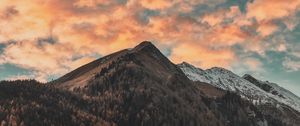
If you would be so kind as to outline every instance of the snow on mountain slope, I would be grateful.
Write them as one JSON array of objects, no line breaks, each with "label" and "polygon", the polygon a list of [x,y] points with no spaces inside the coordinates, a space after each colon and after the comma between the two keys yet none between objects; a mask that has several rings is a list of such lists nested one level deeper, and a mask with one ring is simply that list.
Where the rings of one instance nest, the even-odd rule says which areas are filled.
[{"label": "snow on mountain slope", "polygon": [[254,100],[265,100],[268,96],[267,94],[263,92],[260,88],[252,84],[246,80],[233,73],[232,72],[225,69],[216,67],[206,70],[202,70],[184,62],[184,63],[178,65],[182,70],[191,80],[196,81],[205,82],[222,89],[240,93],[241,95]]},{"label": "snow on mountain slope", "polygon": [[291,92],[277,85],[277,84],[266,81],[257,80],[257,79],[250,75],[246,74],[242,77],[257,86],[264,90],[270,95],[278,101],[282,101],[280,102],[285,103],[294,108],[298,108],[299,111],[300,105],[300,98]]},{"label": "snow on mountain slope", "polygon": [[268,85],[273,86],[272,90],[274,90],[280,93],[283,97],[287,97],[286,98],[282,98],[280,97],[281,95],[275,95],[271,93],[267,92],[262,88],[243,78],[237,75],[230,71],[223,68],[214,67],[210,69],[204,70],[203,70],[185,62],[178,64],[179,68],[183,71],[190,80],[203,82],[208,83],[216,87],[226,90],[236,92],[246,99],[253,100],[254,103],[259,104],[270,103],[275,105],[278,104],[284,104],[291,107],[296,110],[300,112],[300,102],[299,98],[290,92],[272,83],[268,83]]}]

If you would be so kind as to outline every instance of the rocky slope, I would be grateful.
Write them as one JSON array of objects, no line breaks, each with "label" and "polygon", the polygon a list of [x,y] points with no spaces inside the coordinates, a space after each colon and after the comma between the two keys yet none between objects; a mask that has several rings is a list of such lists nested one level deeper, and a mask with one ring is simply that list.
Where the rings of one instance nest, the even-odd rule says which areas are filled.
[{"label": "rocky slope", "polygon": [[272,83],[268,81],[263,81],[259,80],[248,74],[244,75],[243,78],[247,80],[258,87],[259,87],[269,94],[270,97],[272,97],[278,101],[299,111],[300,113],[300,98],[294,94],[287,90],[281,87],[274,83]]},{"label": "rocky slope", "polygon": [[300,98],[293,94],[287,90],[280,87],[276,84],[273,83],[260,81],[249,75],[245,75],[242,77],[239,76],[230,71],[223,68],[219,68],[215,67],[207,70],[203,70],[185,62],[178,65],[190,80],[195,81],[204,82],[209,84],[215,87],[225,90],[235,92],[243,98],[248,100],[252,102],[267,116],[271,116],[274,118],[288,119],[284,121],[290,125],[295,125],[300,123],[298,120],[300,119]]},{"label": "rocky slope", "polygon": [[187,77],[194,81],[198,81],[207,83],[221,89],[239,93],[242,97],[248,98],[254,100],[259,100],[263,102],[272,102],[272,99],[260,88],[248,81],[242,78],[230,71],[223,68],[214,67],[214,68],[203,70],[185,62],[182,63],[177,66],[185,73]]}]

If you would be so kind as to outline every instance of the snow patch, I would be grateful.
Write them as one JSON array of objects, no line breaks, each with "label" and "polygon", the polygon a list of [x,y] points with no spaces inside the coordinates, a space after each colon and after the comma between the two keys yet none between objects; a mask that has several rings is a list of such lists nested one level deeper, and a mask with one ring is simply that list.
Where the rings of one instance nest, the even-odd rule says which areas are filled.
[{"label": "snow patch", "polygon": [[300,98],[295,95],[289,91],[281,87],[280,87],[276,84],[268,82],[264,82],[260,81],[261,83],[265,83],[273,87],[271,91],[276,91],[276,92],[281,95],[275,95],[269,92],[267,92],[254,84],[230,71],[223,68],[216,67],[210,68],[212,69],[203,70],[185,62],[184,62],[180,64],[179,63],[179,68],[183,71],[188,78],[193,81],[198,81],[207,83],[219,88],[230,91],[235,92],[241,95],[241,97],[252,101],[253,103],[258,104],[271,104],[275,105],[284,104],[300,112]]}]

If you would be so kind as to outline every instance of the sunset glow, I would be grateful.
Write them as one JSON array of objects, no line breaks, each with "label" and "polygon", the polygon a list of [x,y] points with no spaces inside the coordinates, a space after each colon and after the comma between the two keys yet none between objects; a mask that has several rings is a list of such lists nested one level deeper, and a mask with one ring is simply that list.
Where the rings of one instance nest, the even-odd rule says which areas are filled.
[{"label": "sunset glow", "polygon": [[264,79],[273,79],[288,89],[300,96],[300,81],[300,66],[300,0],[174,0],[0,0],[0,80],[13,79],[34,78],[45,82],[58,77],[78,67],[103,56],[125,48],[131,48],[145,40],[151,41],[169,58],[175,63],[188,62],[204,69],[215,67],[224,67],[242,75],[248,72]]}]

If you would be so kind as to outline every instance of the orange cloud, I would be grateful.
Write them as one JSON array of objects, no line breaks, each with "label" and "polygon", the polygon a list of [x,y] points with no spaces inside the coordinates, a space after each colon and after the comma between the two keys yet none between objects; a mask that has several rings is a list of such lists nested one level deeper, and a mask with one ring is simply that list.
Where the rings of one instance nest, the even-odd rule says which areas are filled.
[{"label": "orange cloud", "polygon": [[11,19],[13,16],[18,15],[19,11],[14,8],[16,7],[12,6],[9,6],[3,10],[2,11],[0,16],[2,20],[6,20],[4,19],[8,20],[6,19]]},{"label": "orange cloud", "polygon": [[[21,41],[23,42],[18,42],[14,44],[14,43],[9,45],[5,48],[4,53],[1,57],[1,60],[3,60],[7,62],[19,65],[26,68],[31,68],[38,69],[42,71],[48,71],[49,69],[54,70],[58,70],[60,63],[60,62],[64,62],[62,57],[68,57],[70,58],[72,51],[69,52],[63,49],[65,47],[55,46],[49,45],[47,44],[42,47],[38,47],[40,46],[36,44],[38,43],[34,43],[27,41]],[[60,51],[60,54],[57,54],[57,51]],[[61,60],[63,61],[58,61]]]},{"label": "orange cloud", "polygon": [[228,68],[230,68],[231,61],[232,62],[236,60],[235,54],[229,49],[220,49],[216,50],[207,48],[204,47],[199,44],[191,43],[182,43],[184,44],[180,44],[172,50],[173,53],[171,54],[170,59],[176,63],[179,63],[183,61],[186,61],[195,65],[199,66],[203,68],[208,68],[216,66]]},{"label": "orange cloud", "polygon": [[[191,0],[187,1],[173,0],[175,1],[168,0],[164,1],[158,0],[130,0],[126,2],[122,2],[114,0],[109,1],[101,0],[2,0],[0,3],[0,43],[4,43],[7,45],[0,57],[0,64],[7,63],[12,63],[24,68],[34,70],[37,77],[44,78],[48,75],[63,73],[93,60],[93,57],[81,58],[74,61],[73,57],[80,56],[89,56],[93,54],[105,55],[121,49],[133,47],[141,41],[147,40],[154,41],[163,50],[172,49],[170,56],[172,61],[177,62],[186,61],[205,68],[216,66],[229,67],[237,58],[231,47],[237,44],[241,45],[247,50],[263,53],[264,49],[261,45],[261,39],[273,33],[277,28],[275,24],[270,23],[272,19],[281,18],[289,15],[296,9],[296,5],[283,4],[278,0],[272,0],[275,5],[275,13],[268,12],[272,5],[265,5],[268,3],[263,0],[256,0],[248,5],[246,14],[242,13],[237,6],[233,6],[228,9],[223,8],[210,11],[197,17],[193,10],[196,5],[203,4],[211,8],[226,1],[222,0],[211,1],[209,0]],[[37,42],[37,38],[45,37],[52,36],[58,38],[54,43],[45,42],[41,45]],[[243,26],[254,28],[260,33],[260,37],[246,30],[241,28]],[[256,18],[257,22],[253,23],[252,18]],[[10,43],[10,39],[16,41],[16,43]],[[299,4],[293,1],[292,4]]]},{"label": "orange cloud", "polygon": [[247,15],[249,18],[254,17],[259,21],[276,19],[285,17],[290,15],[296,12],[297,9],[299,8],[300,2],[299,0],[292,0],[288,1],[280,0],[256,0],[252,3],[248,4],[247,9],[248,10]]},{"label": "orange cloud", "polygon": [[231,9],[222,9],[212,12],[206,14],[200,18],[201,21],[206,23],[210,25],[211,26],[220,25],[220,23],[224,22],[225,19],[234,19],[240,16],[242,16],[241,12],[240,11],[238,6],[233,6],[231,7],[229,8]]},{"label": "orange cloud", "polygon": [[73,6],[82,7],[90,7],[94,8],[98,6],[99,5],[108,5],[112,3],[112,1],[102,0],[79,0],[73,4],[75,5]]},{"label": "orange cloud", "polygon": [[204,38],[200,39],[208,45],[212,47],[222,47],[231,46],[236,44],[245,42],[245,40],[249,39],[251,36],[251,34],[241,30],[239,26],[234,25],[231,25],[227,26],[219,26],[214,28],[206,34]]},{"label": "orange cloud", "polygon": [[260,23],[257,29],[258,32],[264,37],[270,35],[276,31],[278,30],[278,26],[271,22],[264,22]]},{"label": "orange cloud", "polygon": [[[290,20],[290,17],[295,17],[296,12],[299,10],[300,6],[300,0],[292,0],[288,1],[280,0],[256,0],[251,3],[248,4],[247,9],[247,15],[246,13],[247,18],[255,18],[259,25],[257,31],[264,37],[265,37],[272,34],[273,33],[278,30],[278,28],[275,24],[271,23],[274,20],[280,19],[285,20]],[[296,25],[294,21],[285,21],[287,28],[291,30]]]},{"label": "orange cloud", "polygon": [[41,81],[45,81],[48,75],[61,75],[61,73],[64,73],[71,69],[74,69],[95,59],[90,57],[85,57],[73,60],[74,53],[75,51],[70,48],[66,45],[56,44],[58,45],[51,44],[47,42],[43,42],[41,41],[37,42],[31,41],[19,41],[21,42],[12,43],[8,45],[5,49],[3,54],[1,54],[0,59],[0,63],[11,63],[23,68],[33,70],[35,77]]},{"label": "orange cloud", "polygon": [[249,58],[245,59],[244,63],[245,61],[245,66],[246,64],[249,68],[251,70],[260,71],[258,70],[262,69],[262,63],[258,60],[254,58]]},{"label": "orange cloud", "polygon": [[216,14],[214,15],[205,15],[202,19],[202,21],[207,23],[212,26],[219,24],[222,22],[223,22],[224,17],[220,16],[222,15]]},{"label": "orange cloud", "polygon": [[162,9],[170,7],[175,3],[173,0],[141,0],[140,3],[143,7],[151,9]]}]

